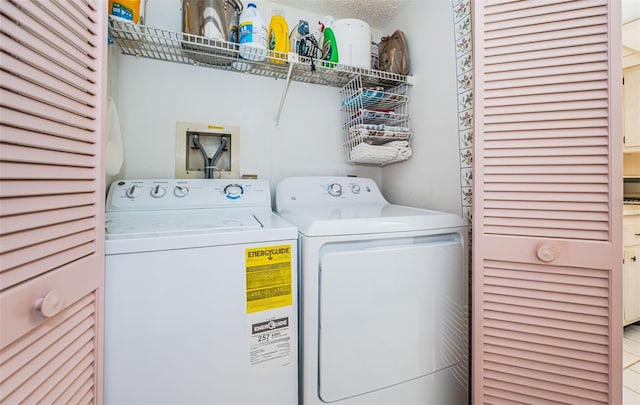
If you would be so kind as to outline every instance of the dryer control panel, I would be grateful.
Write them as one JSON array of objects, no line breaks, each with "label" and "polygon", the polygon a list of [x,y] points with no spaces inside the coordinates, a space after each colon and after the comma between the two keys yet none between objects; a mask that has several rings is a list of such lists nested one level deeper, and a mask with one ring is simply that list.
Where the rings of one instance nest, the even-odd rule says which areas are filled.
[{"label": "dryer control panel", "polygon": [[374,181],[368,178],[328,176],[330,177],[292,177],[283,179],[276,187],[276,204],[278,211],[307,206],[340,206],[388,204]]},{"label": "dryer control panel", "polygon": [[153,180],[122,180],[112,183],[107,197],[106,212],[145,210],[215,208],[242,207],[271,207],[271,198],[269,182],[265,180],[225,179],[157,179]]}]

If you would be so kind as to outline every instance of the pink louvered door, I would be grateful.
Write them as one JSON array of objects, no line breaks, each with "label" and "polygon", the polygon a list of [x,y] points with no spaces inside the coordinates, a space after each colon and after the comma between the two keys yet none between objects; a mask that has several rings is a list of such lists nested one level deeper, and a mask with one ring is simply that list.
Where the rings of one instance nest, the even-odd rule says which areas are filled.
[{"label": "pink louvered door", "polygon": [[93,0],[0,0],[0,210],[0,404],[102,403],[102,290],[104,274],[104,173],[101,162],[103,145],[106,66],[106,2]]},{"label": "pink louvered door", "polygon": [[526,403],[620,404],[622,367],[622,183],[620,3],[615,0],[543,1],[505,1],[474,2],[475,98],[473,312],[473,404]]}]

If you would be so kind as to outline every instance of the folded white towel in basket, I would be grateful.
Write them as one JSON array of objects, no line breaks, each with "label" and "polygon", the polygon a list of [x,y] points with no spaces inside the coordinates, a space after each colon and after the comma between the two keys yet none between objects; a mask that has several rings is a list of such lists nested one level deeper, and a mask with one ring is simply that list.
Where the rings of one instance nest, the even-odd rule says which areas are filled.
[{"label": "folded white towel in basket", "polygon": [[412,153],[408,141],[394,141],[379,145],[371,145],[363,142],[353,147],[350,155],[352,160],[362,163],[376,163],[378,164],[409,159]]}]

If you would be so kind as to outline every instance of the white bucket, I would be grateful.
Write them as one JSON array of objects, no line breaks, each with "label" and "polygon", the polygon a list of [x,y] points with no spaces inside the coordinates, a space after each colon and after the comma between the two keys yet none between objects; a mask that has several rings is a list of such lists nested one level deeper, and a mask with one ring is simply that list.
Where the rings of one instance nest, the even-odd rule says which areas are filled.
[{"label": "white bucket", "polygon": [[331,25],[335,36],[338,50],[338,63],[340,64],[371,69],[371,45],[372,37],[369,25],[360,19],[336,19]]}]

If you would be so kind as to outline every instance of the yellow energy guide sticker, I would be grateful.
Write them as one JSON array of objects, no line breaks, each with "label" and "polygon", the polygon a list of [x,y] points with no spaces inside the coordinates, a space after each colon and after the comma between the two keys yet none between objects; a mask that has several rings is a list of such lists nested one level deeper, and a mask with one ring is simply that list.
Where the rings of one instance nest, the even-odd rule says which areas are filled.
[{"label": "yellow energy guide sticker", "polygon": [[280,245],[246,249],[246,289],[247,313],[252,313],[292,305],[292,276],[291,245]]}]

